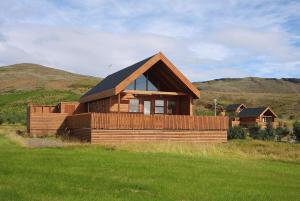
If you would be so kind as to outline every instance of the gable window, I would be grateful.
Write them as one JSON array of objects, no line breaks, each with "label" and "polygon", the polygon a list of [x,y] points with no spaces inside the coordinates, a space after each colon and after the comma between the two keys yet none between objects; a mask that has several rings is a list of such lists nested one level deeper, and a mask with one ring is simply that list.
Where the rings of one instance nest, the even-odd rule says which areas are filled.
[{"label": "gable window", "polygon": [[155,113],[158,114],[164,114],[164,100],[155,100]]},{"label": "gable window", "polygon": [[129,102],[129,112],[139,112],[139,100],[137,99],[130,99]]},{"label": "gable window", "polygon": [[158,91],[157,87],[148,79],[148,75],[144,76],[146,75],[143,74],[135,80],[129,85],[128,85],[126,89],[129,90],[135,90],[152,91]]},{"label": "gable window", "polygon": [[136,90],[147,90],[147,78],[143,75],[141,75],[141,76],[137,78],[135,82],[136,84]]}]

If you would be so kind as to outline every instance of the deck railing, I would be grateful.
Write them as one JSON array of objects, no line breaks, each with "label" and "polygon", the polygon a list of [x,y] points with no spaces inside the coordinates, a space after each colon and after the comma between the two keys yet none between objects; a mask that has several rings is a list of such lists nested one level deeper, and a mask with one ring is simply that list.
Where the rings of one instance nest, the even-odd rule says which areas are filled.
[{"label": "deck railing", "polygon": [[126,113],[86,113],[84,114],[72,115],[67,118],[67,126],[70,128],[86,128],[101,129],[140,130],[151,130],[155,129],[162,130],[227,130],[229,124],[228,117],[220,116],[215,117],[213,116],[198,116],[176,115],[149,115]]}]

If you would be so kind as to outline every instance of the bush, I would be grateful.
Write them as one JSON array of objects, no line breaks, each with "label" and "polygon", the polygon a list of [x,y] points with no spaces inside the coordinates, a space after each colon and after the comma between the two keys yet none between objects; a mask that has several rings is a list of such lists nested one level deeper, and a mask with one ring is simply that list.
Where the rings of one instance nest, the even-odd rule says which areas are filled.
[{"label": "bush", "polygon": [[271,121],[270,123],[267,123],[266,128],[262,130],[260,126],[257,125],[249,127],[249,131],[250,137],[254,138],[252,139],[267,140],[271,140],[275,138],[275,132],[272,126],[272,125]]},{"label": "bush", "polygon": [[286,125],[282,126],[284,127],[281,126],[276,128],[275,131],[275,137],[277,141],[281,141],[282,138],[285,137],[290,134],[290,131]]},{"label": "bush", "polygon": [[263,140],[273,140],[275,137],[275,131],[271,122],[268,122],[264,131],[264,134],[265,135],[261,136]]},{"label": "bush", "polygon": [[294,121],[293,128],[293,133],[296,137],[297,140],[300,140],[300,122],[296,121],[295,123]]},{"label": "bush", "polygon": [[257,125],[253,125],[255,126],[250,126],[248,129],[250,137],[252,137],[254,139],[259,139],[259,135],[261,134],[259,134],[261,130],[261,127]]},{"label": "bush", "polygon": [[0,124],[1,126],[4,122],[4,119],[0,114]]},{"label": "bush", "polygon": [[244,129],[242,127],[238,126],[233,126],[235,127],[231,127],[228,131],[228,139],[245,139],[246,137],[246,133]]}]

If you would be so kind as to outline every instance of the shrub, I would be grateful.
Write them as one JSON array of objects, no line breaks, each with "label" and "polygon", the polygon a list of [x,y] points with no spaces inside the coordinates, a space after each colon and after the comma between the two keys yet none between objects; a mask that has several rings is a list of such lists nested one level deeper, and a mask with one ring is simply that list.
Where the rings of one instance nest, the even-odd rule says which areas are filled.
[{"label": "shrub", "polygon": [[275,129],[275,137],[277,141],[281,141],[282,138],[285,137],[290,134],[290,131],[286,125],[282,126],[284,127],[280,126]]},{"label": "shrub", "polygon": [[262,137],[263,140],[273,140],[275,137],[275,131],[271,122],[267,122],[267,123],[266,127],[264,131],[264,135]]},{"label": "shrub", "polygon": [[250,126],[248,129],[250,137],[252,137],[254,139],[259,139],[259,134],[261,130],[261,127],[257,125],[253,125],[255,126]]},{"label": "shrub", "polygon": [[296,121],[295,123],[294,121],[293,128],[293,133],[296,137],[297,140],[300,140],[300,122]]},{"label": "shrub", "polygon": [[271,122],[267,123],[267,124],[265,129],[261,129],[261,127],[257,125],[249,127],[249,131],[250,137],[254,138],[252,139],[267,140],[271,140],[275,138],[275,132],[274,130]]},{"label": "shrub", "polygon": [[246,133],[244,129],[242,127],[238,126],[233,126],[235,127],[231,127],[228,131],[228,139],[245,139],[246,137]]},{"label": "shrub", "polygon": [[1,126],[4,122],[4,119],[0,114],[0,124]]}]

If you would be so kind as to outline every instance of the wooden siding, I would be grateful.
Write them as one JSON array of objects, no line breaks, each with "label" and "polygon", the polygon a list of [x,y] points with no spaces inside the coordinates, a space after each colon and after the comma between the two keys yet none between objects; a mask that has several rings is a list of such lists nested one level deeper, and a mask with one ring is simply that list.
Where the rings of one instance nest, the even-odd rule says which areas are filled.
[{"label": "wooden siding", "polygon": [[128,130],[124,131],[120,130],[107,130],[91,129],[91,143],[94,144],[110,143],[117,142],[138,142],[161,141],[184,142],[191,142],[196,143],[203,142],[207,143],[226,142],[227,140],[227,131],[178,131],[168,130],[164,131],[150,130]]},{"label": "wooden siding", "polygon": [[91,129],[89,128],[74,128],[76,129],[71,129],[69,130],[70,134],[70,137],[76,139],[77,139],[83,142],[91,142]]},{"label": "wooden siding", "polygon": [[55,134],[63,132],[65,127],[65,120],[68,114],[64,113],[33,113],[29,115],[30,120],[28,122],[27,129],[30,134],[36,136],[55,135]]}]

